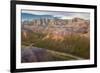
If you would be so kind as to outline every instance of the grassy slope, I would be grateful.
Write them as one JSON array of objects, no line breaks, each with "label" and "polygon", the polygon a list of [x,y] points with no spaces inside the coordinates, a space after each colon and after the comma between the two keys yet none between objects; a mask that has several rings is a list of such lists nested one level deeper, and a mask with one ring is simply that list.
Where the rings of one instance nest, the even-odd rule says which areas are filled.
[{"label": "grassy slope", "polygon": [[89,59],[90,51],[90,44],[89,46],[90,43],[89,38],[83,37],[81,37],[77,35],[73,35],[64,37],[64,40],[63,41],[57,40],[59,41],[55,41],[49,38],[44,40],[41,39],[45,36],[46,36],[46,34],[36,33],[33,33],[29,34],[27,39],[24,39],[22,35],[22,45],[30,46],[28,45],[32,44],[37,47],[41,48],[45,48],[49,50],[52,50],[60,52],[69,53],[83,58],[88,59]]}]

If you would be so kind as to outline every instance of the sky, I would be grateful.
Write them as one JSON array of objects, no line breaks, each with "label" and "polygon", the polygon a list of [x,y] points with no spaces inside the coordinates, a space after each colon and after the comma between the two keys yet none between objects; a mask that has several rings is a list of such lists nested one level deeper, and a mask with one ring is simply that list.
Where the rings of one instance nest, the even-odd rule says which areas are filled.
[{"label": "sky", "polygon": [[84,19],[89,20],[90,18],[90,13],[80,12],[68,12],[54,11],[42,11],[28,10],[22,10],[22,13],[26,13],[38,15],[51,15],[55,17],[58,17],[62,19],[71,19],[75,17],[83,18]]}]

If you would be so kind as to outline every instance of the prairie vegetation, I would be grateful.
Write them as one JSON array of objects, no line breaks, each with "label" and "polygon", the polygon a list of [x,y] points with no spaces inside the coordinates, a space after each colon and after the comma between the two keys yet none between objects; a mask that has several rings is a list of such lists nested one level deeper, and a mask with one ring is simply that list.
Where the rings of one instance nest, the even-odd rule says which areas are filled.
[{"label": "prairie vegetation", "polygon": [[89,51],[90,53],[90,42],[89,44],[90,41],[88,37],[83,37],[76,34],[74,34],[66,36],[63,37],[63,40],[60,39],[56,40],[55,40],[50,37],[47,38],[43,40],[43,38],[48,34],[34,33],[35,32],[28,34],[28,35],[27,39],[24,39],[23,35],[22,38],[22,45],[29,46],[30,46],[30,43],[32,47],[33,46],[46,49],[57,51],[61,52],[68,53],[81,57],[87,59],[89,58],[89,53],[90,55]]}]

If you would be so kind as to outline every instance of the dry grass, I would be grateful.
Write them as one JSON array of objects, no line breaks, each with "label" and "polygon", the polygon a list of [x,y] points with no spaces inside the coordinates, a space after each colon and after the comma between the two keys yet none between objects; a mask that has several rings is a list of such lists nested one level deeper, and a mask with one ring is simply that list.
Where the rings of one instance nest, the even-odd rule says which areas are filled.
[{"label": "dry grass", "polygon": [[32,46],[33,46],[46,49],[57,51],[61,52],[68,53],[81,57],[87,59],[89,59],[90,55],[90,42],[89,37],[82,37],[76,34],[77,35],[69,35],[62,37],[64,38],[63,41],[59,40],[55,40],[50,38],[48,38],[44,40],[42,40],[47,34],[35,33],[33,33],[29,34],[27,39],[24,39],[22,35],[22,45],[30,46],[28,45],[33,44]]}]

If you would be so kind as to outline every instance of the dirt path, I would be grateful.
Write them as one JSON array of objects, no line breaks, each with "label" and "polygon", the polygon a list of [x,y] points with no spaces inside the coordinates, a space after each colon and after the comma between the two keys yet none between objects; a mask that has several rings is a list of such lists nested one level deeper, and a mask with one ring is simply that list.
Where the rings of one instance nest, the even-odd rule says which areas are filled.
[{"label": "dirt path", "polygon": [[56,56],[61,57],[62,55],[62,59],[64,57],[69,57],[73,59],[82,60],[83,58],[69,54],[67,53],[59,52],[51,50],[46,50],[50,53],[51,53]]}]

